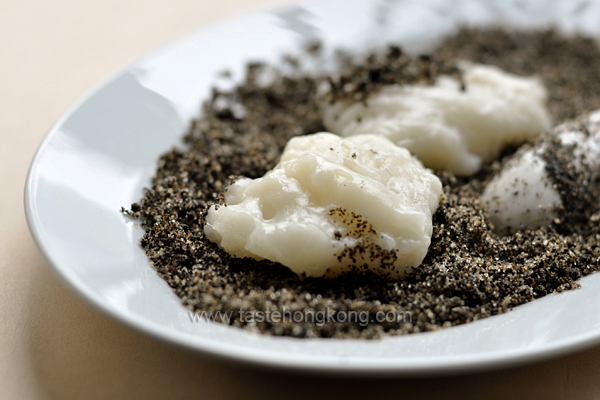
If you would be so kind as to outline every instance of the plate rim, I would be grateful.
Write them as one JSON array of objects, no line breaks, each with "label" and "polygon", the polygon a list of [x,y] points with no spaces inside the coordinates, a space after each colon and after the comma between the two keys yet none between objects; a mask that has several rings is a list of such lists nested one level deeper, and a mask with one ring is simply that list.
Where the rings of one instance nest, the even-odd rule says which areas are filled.
[{"label": "plate rim", "polygon": [[[26,175],[23,200],[27,225],[36,246],[53,272],[65,286],[91,307],[123,326],[165,343],[196,352],[213,359],[281,371],[283,369],[308,374],[324,374],[342,377],[353,377],[360,376],[368,378],[393,377],[430,377],[463,374],[517,366],[542,361],[589,348],[600,343],[600,336],[597,332],[558,341],[550,345],[524,350],[487,352],[474,355],[452,356],[432,359],[424,358],[412,358],[408,366],[401,357],[388,360],[355,357],[364,365],[346,364],[334,356],[312,356],[285,358],[270,354],[262,354],[251,349],[212,342],[200,337],[193,338],[174,330],[166,328],[142,317],[110,306],[74,275],[60,266],[59,262],[52,257],[48,248],[40,234],[40,229],[34,200],[35,194],[38,163],[48,145],[66,119],[87,101],[124,72],[158,55],[193,35],[224,23],[252,17],[266,11],[283,10],[298,4],[293,4],[267,8],[219,20],[178,36],[123,64],[97,83],[80,97],[53,123],[35,152]],[[363,341],[368,339],[340,339],[346,341]],[[316,3],[320,0],[310,0],[300,4]],[[292,339],[297,340],[336,340],[332,339]],[[436,332],[425,332],[418,335],[430,335]],[[256,333],[246,332],[250,335],[261,335]]]}]

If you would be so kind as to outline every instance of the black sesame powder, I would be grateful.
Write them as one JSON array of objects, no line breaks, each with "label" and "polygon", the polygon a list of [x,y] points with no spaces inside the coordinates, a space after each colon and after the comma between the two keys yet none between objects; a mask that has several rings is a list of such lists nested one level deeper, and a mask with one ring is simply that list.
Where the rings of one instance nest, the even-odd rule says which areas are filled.
[{"label": "black sesame powder", "polygon": [[[587,161],[584,156],[577,156],[575,145],[565,145],[556,137],[552,136],[547,138],[542,137],[546,146],[542,156],[546,164],[545,169],[550,180],[561,198],[561,204],[554,211],[557,216],[552,223],[555,230],[560,233],[565,234],[573,233],[588,234],[595,224],[588,224],[593,213],[597,212],[597,204],[600,197],[600,185],[596,181],[597,175],[593,169],[593,164]],[[583,118],[576,120],[570,121],[561,126],[561,131],[578,132],[589,134]],[[572,160],[580,157],[580,162],[575,165]]]},{"label": "black sesame powder", "polygon": [[[557,123],[600,106],[600,51],[589,38],[563,38],[553,31],[509,33],[501,30],[483,31],[464,29],[448,39],[433,54],[413,59],[394,46],[383,55],[373,55],[360,65],[346,64],[338,77],[278,76],[267,86],[259,84],[258,78],[265,65],[249,64],[246,81],[229,94],[215,90],[211,99],[205,103],[203,117],[194,121],[185,137],[186,150],[175,149],[161,156],[156,174],[141,201],[124,212],[141,221],[146,233],[140,241],[154,267],[192,312],[230,312],[228,320],[217,317],[217,321],[266,334],[306,337],[371,338],[436,330],[506,312],[514,307],[551,293],[578,287],[576,280],[600,269],[600,212],[588,198],[578,198],[568,178],[570,167],[565,154],[556,154],[554,175],[560,178],[570,205],[581,201],[586,210],[575,209],[578,218],[566,218],[560,227],[521,231],[503,238],[494,235],[479,196],[486,183],[502,164],[501,159],[485,167],[479,175],[467,180],[442,171],[437,172],[444,185],[444,195],[433,218],[434,229],[429,253],[421,265],[400,281],[357,268],[334,279],[297,276],[287,268],[274,262],[232,258],[202,234],[208,206],[222,203],[222,193],[230,182],[240,176],[256,178],[275,166],[289,137],[323,131],[318,86],[323,81],[330,83],[330,99],[363,100],[386,83],[431,83],[438,74],[459,74],[454,66],[459,58],[497,65],[510,72],[525,75],[538,74],[550,92],[549,107]],[[330,318],[321,322],[307,317],[301,322],[280,319],[248,320],[244,314],[285,311],[306,314],[325,312]],[[368,315],[368,321],[337,318],[352,311]],[[381,313],[405,316],[394,320],[377,320]],[[364,220],[360,228],[369,232],[373,228]],[[361,216],[347,214],[359,223]]]}]

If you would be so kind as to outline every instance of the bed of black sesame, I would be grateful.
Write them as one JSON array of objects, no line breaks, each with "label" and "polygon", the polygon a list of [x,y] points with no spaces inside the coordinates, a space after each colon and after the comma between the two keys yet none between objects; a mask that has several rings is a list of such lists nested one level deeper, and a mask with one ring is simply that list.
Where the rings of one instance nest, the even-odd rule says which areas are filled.
[{"label": "bed of black sesame", "polygon": [[[269,87],[258,87],[253,79],[262,66],[251,65],[246,82],[229,95],[215,91],[212,99],[205,104],[203,117],[193,122],[185,138],[185,148],[172,150],[161,157],[151,188],[147,189],[142,200],[125,212],[140,220],[146,232],[141,242],[154,268],[169,284],[190,310],[231,312],[231,325],[267,334],[301,337],[337,337],[370,338],[435,330],[468,322],[507,311],[514,307],[551,293],[578,287],[576,280],[600,269],[600,230],[597,223],[600,215],[592,210],[585,229],[568,221],[569,229],[525,231],[501,238],[494,235],[478,197],[487,178],[500,168],[501,161],[494,162],[469,181],[438,171],[444,186],[444,196],[434,216],[434,230],[429,252],[423,263],[404,279],[392,281],[370,273],[349,273],[334,279],[298,277],[287,268],[275,263],[233,258],[203,236],[204,217],[208,206],[220,200],[219,196],[234,176],[259,177],[275,165],[284,145],[291,136],[322,131],[316,79],[300,76],[279,78]],[[600,52],[590,40],[581,38],[563,39],[554,32],[514,33],[464,30],[448,39],[432,57],[389,63],[389,58],[406,57],[394,47],[381,59],[372,58],[367,65],[352,67],[361,72],[342,84],[332,80],[336,96],[355,93],[368,93],[397,74],[407,81],[422,79],[420,65],[426,65],[426,79],[435,78],[435,62],[451,66],[457,57],[494,64],[514,73],[541,75],[550,91],[550,107],[558,121],[600,106]],[[326,312],[334,318],[321,324],[308,318],[300,323],[287,320],[258,321],[241,318],[239,313],[276,310],[303,313]],[[239,119],[230,108],[217,108],[214,101],[220,97],[243,104],[246,114]],[[350,311],[368,313],[372,320],[367,325],[360,321],[340,322],[335,316]],[[381,322],[374,319],[377,312],[388,312],[411,317]],[[407,79],[406,65],[418,65],[411,74]],[[348,81],[361,84],[347,86]],[[399,66],[398,72],[388,66]]]}]

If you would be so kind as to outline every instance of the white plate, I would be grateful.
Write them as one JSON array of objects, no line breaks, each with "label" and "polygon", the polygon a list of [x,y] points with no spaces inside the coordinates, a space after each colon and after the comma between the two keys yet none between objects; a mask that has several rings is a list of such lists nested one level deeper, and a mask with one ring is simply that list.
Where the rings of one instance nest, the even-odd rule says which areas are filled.
[{"label": "white plate", "polygon": [[52,267],[74,291],[98,309],[121,322],[144,333],[187,348],[220,357],[280,368],[343,374],[427,375],[498,367],[542,359],[600,343],[600,273],[581,280],[582,289],[545,297],[503,315],[436,332],[374,340],[297,339],[263,336],[216,323],[192,322],[186,309],[164,281],[151,268],[137,241],[143,231],[118,211],[139,199],[155,170],[157,156],[177,144],[220,70],[230,68],[238,78],[248,60],[278,61],[282,53],[297,49],[301,38],[321,37],[329,49],[338,46],[357,48],[395,38],[411,50],[423,49],[464,22],[483,26],[493,22],[514,26],[544,26],[551,21],[567,32],[576,28],[589,35],[600,36],[600,3],[589,1],[410,1],[371,1],[325,0],[242,17],[199,32],[178,41],[132,65],[99,86],[64,115],[51,130],[33,160],[26,186],[26,211],[30,229],[38,245]]}]

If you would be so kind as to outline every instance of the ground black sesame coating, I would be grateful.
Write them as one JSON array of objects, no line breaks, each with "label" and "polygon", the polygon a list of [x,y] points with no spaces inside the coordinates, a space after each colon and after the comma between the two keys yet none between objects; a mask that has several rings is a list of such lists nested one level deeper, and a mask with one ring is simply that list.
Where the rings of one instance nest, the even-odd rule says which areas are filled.
[{"label": "ground black sesame coating", "polygon": [[[205,105],[203,117],[193,123],[185,139],[188,149],[170,151],[161,157],[156,175],[141,201],[126,212],[140,220],[146,232],[141,242],[154,268],[170,285],[190,310],[231,312],[232,320],[220,322],[268,334],[301,337],[339,337],[370,338],[435,330],[505,312],[513,307],[551,293],[577,287],[576,279],[600,269],[600,229],[591,229],[585,234],[561,234],[555,229],[519,232],[502,238],[493,235],[478,196],[491,174],[499,168],[501,161],[490,164],[477,176],[469,180],[459,179],[448,173],[437,172],[444,185],[444,196],[434,216],[434,231],[429,252],[424,262],[403,280],[391,281],[371,273],[347,273],[335,279],[298,277],[287,268],[272,262],[233,258],[204,237],[203,228],[207,206],[221,202],[219,196],[234,176],[259,177],[276,164],[283,147],[291,136],[323,130],[317,99],[317,80],[308,77],[280,78],[268,87],[259,87],[254,78],[261,65],[251,65],[248,81],[231,94],[214,93],[214,98]],[[556,54],[548,66],[536,60],[537,44],[549,41],[568,54],[590,60],[591,66],[576,64],[572,68],[600,70],[600,51],[589,47],[587,38],[563,39],[552,32],[507,35],[501,31],[485,32],[464,30],[444,43],[436,54],[450,65],[459,57],[496,64],[509,71],[541,74],[551,93],[570,93],[565,97],[551,96],[551,108],[554,112],[562,103],[567,111],[555,114],[556,120],[582,112],[600,99],[600,88],[590,84],[584,97],[578,96],[577,86],[552,78],[561,73],[560,55]],[[334,320],[317,323],[307,318],[305,322],[248,320],[242,317],[248,311],[271,312],[276,310],[305,313],[326,312]],[[368,313],[370,321],[341,321],[335,317],[351,311]],[[215,107],[219,97],[243,106],[243,115],[236,115],[233,107]],[[392,321],[376,321],[374,316],[381,312],[405,316]],[[590,217],[592,221],[600,220],[597,212]],[[393,48],[389,53],[403,55]],[[576,225],[570,231],[579,232]]]},{"label": "ground black sesame coating", "polygon": [[[546,145],[542,155],[546,165],[545,169],[550,180],[561,198],[561,205],[554,210],[557,216],[552,223],[552,228],[563,234],[575,233],[574,228],[581,234],[588,235],[594,224],[588,224],[592,215],[598,211],[598,199],[600,199],[600,186],[597,181],[599,175],[593,171],[595,165],[588,162],[585,157],[580,157],[580,162],[576,165],[571,161],[578,156],[573,153],[577,150],[575,145],[565,146],[557,137],[549,136],[540,138]],[[554,130],[556,134],[563,132],[580,132],[590,136],[583,118],[562,124]]]},{"label": "ground black sesame coating", "polygon": [[549,97],[548,106],[555,123],[568,119],[574,119],[584,112],[599,109],[600,105],[600,52],[594,39],[582,37],[566,39],[554,30],[510,32],[501,29],[481,30],[472,30],[464,28],[457,34],[447,39],[434,53],[439,60],[461,58],[480,63],[495,65],[508,72],[526,76],[536,74],[540,76],[548,90]]},{"label": "ground black sesame coating", "polygon": [[331,89],[327,96],[328,102],[334,102],[338,100],[363,101],[367,99],[369,95],[378,91],[386,85],[395,84],[433,84],[439,75],[450,75],[462,82],[462,75],[456,64],[455,59],[443,59],[429,55],[422,55],[416,58],[410,56],[404,53],[399,46],[391,46],[384,52],[374,52],[359,63],[351,63],[351,57],[347,56],[346,61],[341,67],[339,74],[332,78],[328,79]]}]

